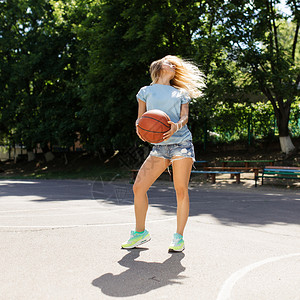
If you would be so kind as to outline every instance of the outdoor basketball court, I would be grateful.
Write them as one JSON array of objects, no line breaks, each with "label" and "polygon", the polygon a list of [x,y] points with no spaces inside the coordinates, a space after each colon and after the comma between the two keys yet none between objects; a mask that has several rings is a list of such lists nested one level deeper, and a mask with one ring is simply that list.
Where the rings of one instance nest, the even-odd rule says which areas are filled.
[{"label": "outdoor basketball court", "polygon": [[134,228],[134,218],[132,185],[125,182],[113,182],[65,180],[0,180],[0,265],[0,299],[111,299],[115,298],[134,299],[145,299],[262,300],[300,300],[300,192],[296,189],[275,188],[266,186],[255,188],[238,187],[234,185],[225,187],[208,184],[201,186],[194,183],[190,189],[191,211],[184,238],[186,247],[185,252],[172,254],[167,252],[176,226],[176,200],[174,191],[171,183],[159,181],[149,190],[149,206],[147,222],[152,240],[139,248],[128,251],[120,249],[121,243],[129,238],[130,230]]}]

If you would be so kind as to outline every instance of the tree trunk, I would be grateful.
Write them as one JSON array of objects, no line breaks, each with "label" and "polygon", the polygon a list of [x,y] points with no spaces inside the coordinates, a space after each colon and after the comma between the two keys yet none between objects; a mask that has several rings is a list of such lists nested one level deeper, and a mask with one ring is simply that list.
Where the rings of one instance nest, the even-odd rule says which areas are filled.
[{"label": "tree trunk", "polygon": [[290,136],[289,133],[288,122],[289,124],[289,116],[290,112],[287,108],[283,110],[280,110],[276,117],[277,117],[277,121],[279,133],[279,138],[280,142],[281,150],[283,153],[288,154],[294,151],[295,150],[295,146],[294,146]]},{"label": "tree trunk", "polygon": [[283,153],[288,154],[294,151],[295,150],[295,146],[293,144],[290,136],[289,135],[287,136],[280,136],[279,138],[280,142],[281,150]]}]

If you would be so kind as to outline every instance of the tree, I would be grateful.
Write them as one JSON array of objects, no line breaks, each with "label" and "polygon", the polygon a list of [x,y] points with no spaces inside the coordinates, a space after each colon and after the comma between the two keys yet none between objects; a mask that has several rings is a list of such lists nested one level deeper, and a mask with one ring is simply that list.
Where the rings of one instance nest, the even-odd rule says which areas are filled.
[{"label": "tree", "polygon": [[193,34],[198,28],[199,16],[202,12],[202,6],[197,2],[189,0],[172,1],[168,0],[149,0],[145,1],[133,0],[108,0],[102,3],[98,3],[93,6],[89,17],[78,32],[83,43],[89,46],[89,63],[84,82],[83,106],[81,115],[87,125],[87,134],[86,139],[95,150],[103,146],[108,147],[123,148],[138,142],[138,138],[133,139],[135,135],[134,123],[137,113],[137,104],[135,96],[139,88],[151,82],[148,69],[151,62],[168,54],[179,55],[185,57],[192,58],[196,50],[192,42]]},{"label": "tree", "polygon": [[193,59],[198,63],[199,67],[205,74],[207,81],[207,85],[204,96],[200,99],[196,99],[191,103],[190,112],[190,119],[189,124],[192,130],[195,142],[202,140],[207,141],[207,132],[213,128],[212,117],[215,113],[214,111],[215,107],[223,106],[223,102],[231,106],[238,101],[246,101],[244,94],[246,94],[243,86],[240,81],[240,71],[235,62],[229,59],[226,50],[228,46],[228,41],[225,37],[226,29],[222,26],[223,18],[223,8],[226,2],[223,0],[215,0],[213,1],[207,1],[199,2],[199,7],[201,12],[194,20],[192,15],[190,16],[193,23],[196,24],[196,29],[193,34],[192,42],[196,50]]},{"label": "tree", "polygon": [[65,12],[58,15],[50,1],[43,1],[19,0],[17,1],[2,1],[0,17],[1,27],[1,39],[0,50],[1,54],[0,95],[2,128],[12,143],[22,143],[29,149],[34,148],[38,142],[45,147],[48,143],[66,146],[72,146],[76,137],[76,133],[79,129],[76,114],[78,110],[79,99],[76,79],[77,75],[76,40],[70,23],[62,21],[69,16]]},{"label": "tree", "polygon": [[[300,22],[300,14],[299,3],[295,1],[286,1],[293,13],[288,17],[284,17],[282,13],[276,9],[277,0],[256,0],[254,1],[230,1],[223,8],[224,18],[223,26],[226,30],[224,37],[227,37],[228,41],[227,51],[232,60],[237,62],[236,63],[246,76],[246,85],[254,90],[259,90],[272,104],[276,118],[279,131],[280,141],[282,152],[287,154],[295,149],[291,140],[288,127],[291,103],[299,97],[300,69],[299,58],[296,57],[299,52],[299,41],[298,37]],[[284,21],[289,22],[289,30],[290,36],[284,35]]]}]

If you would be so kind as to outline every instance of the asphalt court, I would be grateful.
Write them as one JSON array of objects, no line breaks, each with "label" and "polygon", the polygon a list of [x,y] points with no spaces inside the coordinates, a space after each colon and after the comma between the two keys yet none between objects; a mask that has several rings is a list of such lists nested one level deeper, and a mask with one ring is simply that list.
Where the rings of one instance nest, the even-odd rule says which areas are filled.
[{"label": "asphalt court", "polygon": [[129,237],[130,230],[134,229],[134,217],[132,185],[122,181],[38,180],[0,180],[0,266],[0,299],[153,299],[167,299],[240,300],[300,300],[300,192],[296,189],[259,187],[255,189],[235,186],[202,185],[192,184],[190,188],[190,215],[184,236],[186,248],[183,253],[169,254],[167,250],[176,226],[176,196],[171,183],[158,181],[149,191],[149,208],[147,218],[147,227],[152,237],[151,241],[139,248],[128,251],[120,249],[120,244]]}]

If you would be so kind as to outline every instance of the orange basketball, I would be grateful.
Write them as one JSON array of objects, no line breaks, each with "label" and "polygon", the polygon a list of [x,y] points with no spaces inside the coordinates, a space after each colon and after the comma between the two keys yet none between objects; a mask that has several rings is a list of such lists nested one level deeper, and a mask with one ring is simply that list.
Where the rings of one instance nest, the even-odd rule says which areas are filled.
[{"label": "orange basketball", "polygon": [[160,110],[154,109],[155,110],[150,110],[144,113],[140,119],[137,126],[138,128],[138,132],[142,138],[144,140],[150,143],[159,143],[163,141],[163,134],[171,129],[171,125],[167,122],[171,120],[170,119],[168,115],[164,112]]}]

